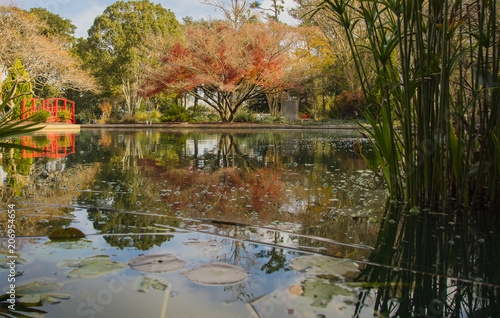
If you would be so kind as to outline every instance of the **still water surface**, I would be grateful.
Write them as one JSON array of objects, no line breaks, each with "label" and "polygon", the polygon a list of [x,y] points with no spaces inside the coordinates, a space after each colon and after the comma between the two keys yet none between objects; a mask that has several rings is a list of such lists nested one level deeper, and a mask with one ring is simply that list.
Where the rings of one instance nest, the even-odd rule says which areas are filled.
[{"label": "still water surface", "polygon": [[[386,193],[359,152],[360,147],[364,158],[374,160],[369,144],[353,131],[232,131],[85,130],[78,134],[51,133],[20,138],[17,142],[47,149],[43,154],[17,150],[8,151],[2,155],[2,236],[6,236],[7,204],[15,204],[16,213],[17,291],[19,313],[44,312],[46,317],[109,317],[130,316],[159,317],[407,317],[423,316],[494,317],[498,313],[499,269],[498,214],[481,211],[407,211],[395,205],[386,206]],[[216,284],[201,284],[187,278],[187,271],[209,263],[235,264],[249,275],[241,281]],[[180,269],[145,272],[126,263],[141,254],[150,255],[171,254],[186,264]],[[79,228],[87,237],[72,241],[58,241],[47,238],[56,228]],[[0,286],[7,285],[8,269],[0,271],[4,278]],[[2,239],[3,251],[8,251],[6,239]],[[2,258],[7,265],[7,252]]]}]

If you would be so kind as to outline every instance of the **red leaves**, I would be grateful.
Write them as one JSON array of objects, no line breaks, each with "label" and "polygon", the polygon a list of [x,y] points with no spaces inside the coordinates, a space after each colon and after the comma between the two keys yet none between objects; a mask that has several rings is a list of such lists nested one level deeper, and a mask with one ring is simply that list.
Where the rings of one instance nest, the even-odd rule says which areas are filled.
[{"label": "red leaves", "polygon": [[186,33],[185,41],[175,43],[166,53],[162,60],[162,64],[150,77],[146,95],[151,95],[163,90],[188,90],[195,87],[210,86],[222,91],[236,91],[241,88],[250,85],[257,85],[256,89],[263,90],[271,86],[275,88],[284,85],[280,78],[287,64],[288,56],[285,48],[279,45],[283,39],[283,34],[269,29],[271,27],[261,24],[248,24],[236,29],[224,23],[218,22],[208,26],[198,26],[189,28]]}]

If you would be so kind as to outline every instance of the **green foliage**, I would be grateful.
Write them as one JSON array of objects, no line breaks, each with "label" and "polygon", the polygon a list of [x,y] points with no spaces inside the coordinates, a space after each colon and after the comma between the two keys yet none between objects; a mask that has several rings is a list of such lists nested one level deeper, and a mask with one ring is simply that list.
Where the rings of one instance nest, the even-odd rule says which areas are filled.
[{"label": "green foliage", "polygon": [[366,106],[366,104],[363,93],[360,91],[351,92],[343,91],[339,95],[335,97],[333,104],[328,114],[328,117],[333,118],[343,118],[341,119],[350,118],[357,118],[361,116]]},{"label": "green foliage", "polygon": [[[366,99],[377,104],[378,113],[364,112],[370,127],[361,126],[371,137],[380,167],[374,167],[375,172],[382,171],[392,199],[406,201],[411,207],[440,205],[452,198],[463,204],[477,204],[497,203],[500,192],[500,168],[491,162],[498,162],[499,146],[497,138],[500,134],[500,81],[498,45],[500,41],[500,24],[497,1],[482,0],[471,2],[462,0],[424,1],[389,1],[369,0],[357,2],[355,7],[347,0],[324,0],[319,8],[329,10],[336,27],[344,28]],[[376,73],[375,84],[370,82],[369,71],[362,58],[362,50],[372,56]],[[353,22],[361,25],[368,35],[368,45],[354,32]],[[395,123],[401,125],[396,130]]]},{"label": "green foliage", "polygon": [[29,117],[29,120],[36,123],[45,123],[51,115],[51,114],[49,111],[45,110],[41,110],[34,113],[34,114]]},{"label": "green foliage", "polygon": [[[20,104],[23,99],[33,98],[32,91],[32,86],[29,80],[29,75],[22,63],[19,59],[16,59],[13,66],[9,68],[7,76],[1,86],[2,90],[1,94],[2,100],[9,100],[11,105]],[[13,114],[14,119],[19,119],[21,116],[21,108],[16,108]]]},{"label": "green foliage", "polygon": [[[12,115],[20,106],[19,103],[9,110],[5,112],[6,109],[11,100],[9,99],[4,99],[0,105],[0,113],[4,113],[0,118],[0,141],[17,135],[25,135],[32,132],[42,129],[44,127],[33,127],[37,123],[26,124],[27,119],[22,120],[18,120],[14,119]],[[6,142],[0,142],[0,147],[7,148],[13,148],[29,150],[34,151],[40,151],[39,149]],[[12,94],[15,88],[13,88],[10,93]]]},{"label": "green foliage", "polygon": [[92,73],[97,76],[108,95],[122,94],[126,102],[127,112],[131,113],[135,107],[139,107],[141,100],[138,91],[142,83],[139,76],[151,50],[147,45],[157,45],[149,42],[155,37],[167,38],[179,35],[179,24],[172,12],[147,0],[143,1],[118,1],[106,8],[102,15],[98,16],[89,30],[89,37],[85,40],[80,41],[77,46],[78,53]]},{"label": "green foliage", "polygon": [[147,122],[145,121],[149,120],[149,116],[147,112],[145,111],[139,111],[135,113],[135,117],[137,121],[138,122],[142,123],[143,122]]},{"label": "green foliage", "polygon": [[187,110],[183,107],[179,105],[174,105],[164,111],[163,115],[160,120],[163,122],[186,122],[190,121],[190,116]]},{"label": "green foliage", "polygon": [[254,113],[250,110],[246,108],[243,108],[239,110],[234,117],[233,121],[235,122],[239,122],[254,123],[258,121]]},{"label": "green foliage", "polygon": [[68,19],[63,18],[57,14],[51,12],[44,8],[31,8],[29,12],[36,15],[39,20],[43,21],[46,25],[41,28],[41,33],[49,37],[52,36],[58,36],[63,38],[69,43],[73,43],[74,39],[73,35],[77,27]]},{"label": "green foliage", "polygon": [[150,115],[151,120],[153,120],[161,118],[161,113],[159,111],[155,110],[153,111],[151,111],[149,117]]},{"label": "green foliage", "polygon": [[71,117],[71,111],[69,110],[60,110],[57,114],[58,119],[62,121],[65,121],[70,119]]}]

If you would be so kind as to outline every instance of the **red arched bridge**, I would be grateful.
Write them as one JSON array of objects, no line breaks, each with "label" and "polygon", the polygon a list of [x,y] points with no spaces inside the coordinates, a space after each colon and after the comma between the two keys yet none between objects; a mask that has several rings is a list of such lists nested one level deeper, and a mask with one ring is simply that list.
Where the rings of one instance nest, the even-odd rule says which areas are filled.
[{"label": "red arched bridge", "polygon": [[75,123],[75,103],[69,100],[60,98],[55,98],[42,100],[42,99],[33,98],[31,99],[24,99],[22,102],[22,119],[28,118],[35,113],[42,110],[47,110],[51,115],[47,121],[50,122],[60,121],[58,115],[60,111],[70,110],[70,115],[66,122]]}]

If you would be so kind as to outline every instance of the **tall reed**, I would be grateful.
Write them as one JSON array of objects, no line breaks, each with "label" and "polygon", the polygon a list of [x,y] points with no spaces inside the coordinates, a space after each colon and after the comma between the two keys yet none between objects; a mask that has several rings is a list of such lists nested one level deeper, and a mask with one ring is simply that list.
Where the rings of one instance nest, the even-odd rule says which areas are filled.
[{"label": "tall reed", "polygon": [[[366,98],[374,102],[375,111],[365,114],[369,124],[366,130],[371,137],[392,199],[406,202],[413,206],[429,207],[443,204],[451,199],[463,204],[482,203],[494,203],[500,195],[500,149],[499,145],[500,129],[500,82],[499,77],[500,55],[500,9],[497,1],[487,0],[323,0],[317,10],[330,10],[336,18],[333,27],[341,27],[347,35]],[[367,70],[360,57],[363,52],[373,55],[378,82],[368,82]],[[367,35],[366,39],[355,33],[360,22]],[[380,87],[380,98],[374,97],[374,87]]]}]

